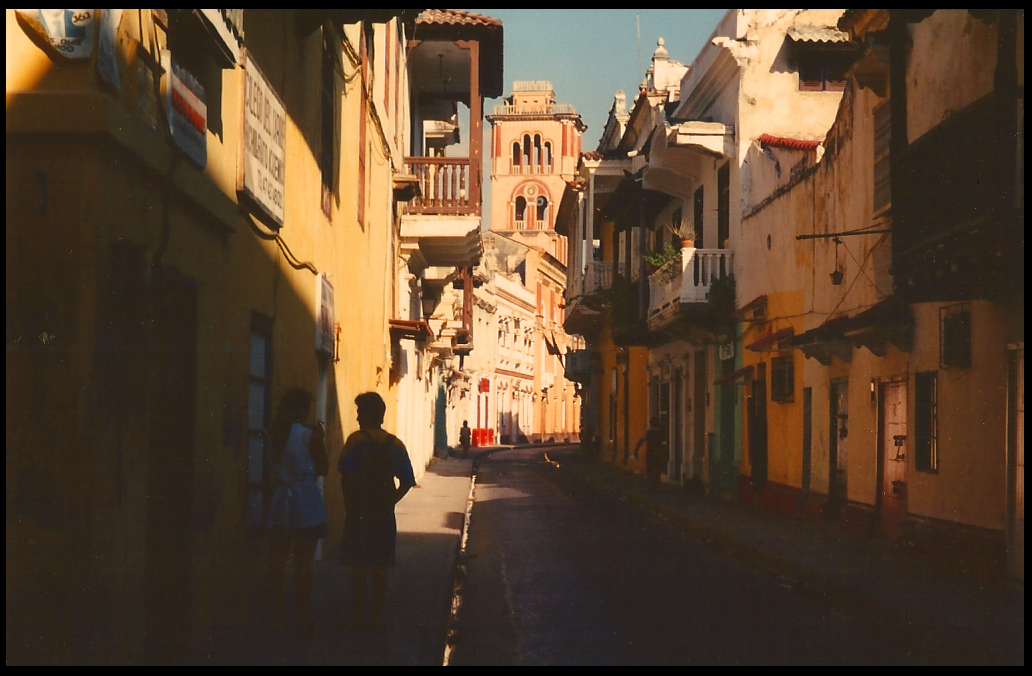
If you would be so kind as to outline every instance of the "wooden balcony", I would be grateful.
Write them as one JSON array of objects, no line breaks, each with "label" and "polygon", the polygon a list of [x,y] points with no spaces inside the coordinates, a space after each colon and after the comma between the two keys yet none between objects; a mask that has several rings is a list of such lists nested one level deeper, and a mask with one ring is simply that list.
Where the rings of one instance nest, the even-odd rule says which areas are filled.
[{"label": "wooden balcony", "polygon": [[474,166],[470,158],[434,157],[405,157],[405,172],[416,176],[421,195],[406,204],[402,213],[409,214],[436,215],[458,215],[481,216],[481,199],[480,168]]}]

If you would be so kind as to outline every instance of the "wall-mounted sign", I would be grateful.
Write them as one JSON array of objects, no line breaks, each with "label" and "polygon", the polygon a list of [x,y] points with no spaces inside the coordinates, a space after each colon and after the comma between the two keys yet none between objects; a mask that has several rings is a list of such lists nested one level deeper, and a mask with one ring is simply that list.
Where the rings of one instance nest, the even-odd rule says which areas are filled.
[{"label": "wall-mounted sign", "polygon": [[24,23],[49,43],[58,54],[69,59],[87,59],[92,56],[94,41],[94,33],[95,9],[16,9],[16,14]]},{"label": "wall-mounted sign", "polygon": [[196,78],[179,64],[175,58],[163,51],[163,62],[168,74],[168,82],[165,90],[166,98],[166,111],[169,127],[173,141],[188,157],[202,167],[206,166],[206,94],[204,89]]},{"label": "wall-mounted sign", "polygon": [[317,291],[316,305],[318,312],[316,327],[316,352],[330,357],[335,356],[335,338],[334,289],[324,273],[320,273],[316,280]]},{"label": "wall-mounted sign", "polygon": [[735,356],[735,346],[734,342],[718,343],[718,359],[721,361],[734,358]]},{"label": "wall-mounted sign", "polygon": [[245,53],[244,59],[242,131],[243,137],[238,189],[248,196],[278,225],[282,225],[284,217],[286,114],[284,105],[249,53]]},{"label": "wall-mounted sign", "polygon": [[96,66],[100,80],[116,92],[120,91],[120,77],[118,69],[116,52],[117,48],[117,33],[122,15],[123,9],[102,9],[100,17],[99,42],[98,58]]}]

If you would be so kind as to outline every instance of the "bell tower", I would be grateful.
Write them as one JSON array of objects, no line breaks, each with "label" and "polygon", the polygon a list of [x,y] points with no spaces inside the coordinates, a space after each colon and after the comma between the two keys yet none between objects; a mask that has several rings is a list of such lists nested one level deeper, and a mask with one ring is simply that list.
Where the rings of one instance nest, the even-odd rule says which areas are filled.
[{"label": "bell tower", "polygon": [[581,137],[586,127],[572,105],[556,103],[551,81],[515,81],[510,96],[487,117],[492,126],[491,163],[492,198],[491,213],[491,229],[520,239],[535,240],[535,246],[543,245],[541,234],[547,232],[553,246],[542,247],[565,263],[565,242],[556,240],[554,229],[556,213],[567,181],[574,179],[581,149]]}]

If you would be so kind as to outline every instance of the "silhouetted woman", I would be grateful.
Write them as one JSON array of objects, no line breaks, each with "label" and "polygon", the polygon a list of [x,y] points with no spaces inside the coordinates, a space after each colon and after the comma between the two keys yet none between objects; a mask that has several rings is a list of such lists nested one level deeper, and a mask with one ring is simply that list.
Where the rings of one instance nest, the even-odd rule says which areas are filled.
[{"label": "silhouetted woman", "polygon": [[286,565],[292,551],[294,556],[295,591],[298,603],[300,627],[306,630],[312,629],[311,606],[311,579],[317,541],[327,535],[325,506],[317,481],[318,476],[325,476],[329,468],[324,445],[324,431],[320,422],[313,428],[304,424],[308,417],[312,396],[304,390],[291,389],[283,396],[271,431],[272,475],[274,487],[266,525],[271,538],[270,547],[269,589],[273,602],[273,623],[279,625],[284,621],[283,599]]}]

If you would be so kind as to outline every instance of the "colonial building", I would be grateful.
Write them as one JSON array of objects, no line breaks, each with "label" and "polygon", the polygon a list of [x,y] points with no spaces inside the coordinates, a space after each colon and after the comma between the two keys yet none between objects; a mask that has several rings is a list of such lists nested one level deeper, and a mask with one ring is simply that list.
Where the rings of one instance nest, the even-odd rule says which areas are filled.
[{"label": "colonial building", "polygon": [[[496,255],[486,257],[482,272],[490,283],[486,292],[499,294],[487,302],[497,308],[498,361],[489,379],[495,386],[484,383],[487,376],[473,378],[496,395],[484,398],[489,410],[478,408],[477,419],[491,423],[473,435],[481,440],[494,439],[508,443],[523,441],[561,441],[577,439],[580,422],[576,386],[565,378],[565,357],[574,341],[562,330],[561,307],[566,281],[567,239],[554,231],[556,214],[565,185],[574,173],[584,125],[571,105],[557,103],[548,81],[514,82],[513,93],[487,117],[492,125],[492,206],[491,237]],[[532,308],[523,308],[528,293]]]},{"label": "colonial building", "polygon": [[[478,138],[483,96],[501,94],[501,24],[486,17],[445,10],[142,10],[8,10],[7,141],[7,460],[8,660],[15,662],[169,662],[200,648],[262,609],[266,549],[260,533],[268,488],[268,429],[283,392],[298,387],[313,395],[312,417],[325,423],[331,464],[355,423],[353,399],[361,391],[378,390],[389,404],[386,425],[405,439],[420,474],[434,447],[436,401],[449,355],[469,349],[472,334],[463,289],[437,292],[480,260],[480,157],[425,160],[457,100],[467,106]],[[331,533],[339,533],[344,513],[337,481],[325,483]],[[457,166],[465,185],[452,191],[439,176]],[[441,67],[454,88],[440,92]],[[418,25],[419,45],[408,42]]]}]

